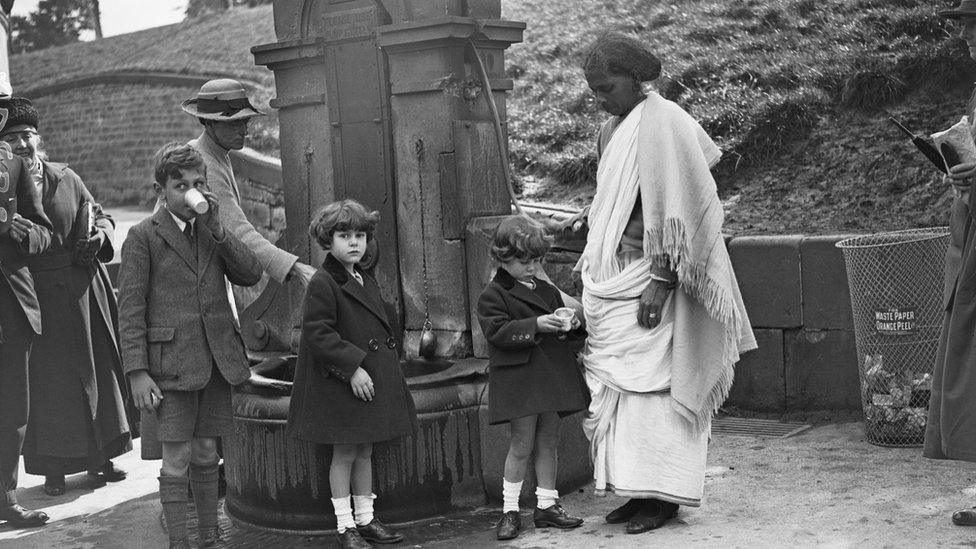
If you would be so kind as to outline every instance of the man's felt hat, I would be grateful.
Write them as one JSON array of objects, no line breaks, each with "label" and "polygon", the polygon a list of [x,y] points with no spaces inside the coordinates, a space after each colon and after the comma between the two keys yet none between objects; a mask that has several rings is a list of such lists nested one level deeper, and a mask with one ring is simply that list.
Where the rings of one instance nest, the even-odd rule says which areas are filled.
[{"label": "man's felt hat", "polygon": [[938,15],[945,18],[956,19],[970,17],[976,17],[976,0],[961,0],[960,4],[954,8],[947,10],[939,11]]},{"label": "man's felt hat", "polygon": [[193,116],[204,119],[219,121],[234,121],[264,115],[251,104],[241,83],[232,79],[214,79],[203,84],[195,97],[184,101],[181,106],[184,111]]},{"label": "man's felt hat", "polygon": [[25,97],[17,96],[6,98],[0,98],[0,106],[8,111],[8,116],[0,130],[0,135],[7,130],[19,126],[30,126],[36,130],[38,128],[39,120],[38,112],[29,99]]}]

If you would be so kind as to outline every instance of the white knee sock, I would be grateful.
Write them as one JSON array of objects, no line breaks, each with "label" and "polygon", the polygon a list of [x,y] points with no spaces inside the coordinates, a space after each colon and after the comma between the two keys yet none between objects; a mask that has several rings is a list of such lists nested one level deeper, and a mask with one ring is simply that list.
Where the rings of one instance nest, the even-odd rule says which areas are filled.
[{"label": "white knee sock", "polygon": [[355,528],[356,525],[354,521],[351,505],[351,498],[348,496],[340,498],[330,498],[334,507],[337,520],[337,532],[341,534],[349,528]]},{"label": "white knee sock", "polygon": [[519,511],[519,496],[523,482],[509,482],[503,478],[503,513],[511,511]]},{"label": "white knee sock", "polygon": [[543,510],[554,506],[559,495],[557,490],[551,490],[537,487],[535,493],[537,500],[537,507]]},{"label": "white knee sock", "polygon": [[362,495],[358,495],[352,494],[354,509],[355,524],[359,526],[365,526],[374,520],[373,508],[373,501],[376,497],[376,494]]}]

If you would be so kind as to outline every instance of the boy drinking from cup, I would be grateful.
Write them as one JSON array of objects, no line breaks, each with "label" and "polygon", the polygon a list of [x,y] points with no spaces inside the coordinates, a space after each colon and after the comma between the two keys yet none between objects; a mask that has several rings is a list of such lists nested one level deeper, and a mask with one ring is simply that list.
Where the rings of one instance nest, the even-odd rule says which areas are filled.
[{"label": "boy drinking from cup", "polygon": [[[221,225],[216,197],[207,190],[206,171],[202,156],[190,146],[171,142],[155,153],[153,188],[163,204],[153,215],[132,228],[123,246],[119,282],[120,329],[123,366],[131,384],[133,399],[142,412],[143,438],[154,436],[162,445],[163,460],[159,478],[159,493],[172,548],[190,548],[186,527],[189,484],[197,510],[201,546],[215,545],[221,538],[217,525],[217,440],[232,430],[231,387],[247,380],[250,374],[243,343],[237,331],[225,288],[225,277],[236,285],[251,286],[260,281],[262,269],[252,251]],[[207,203],[205,213],[199,214],[201,195]]]}]

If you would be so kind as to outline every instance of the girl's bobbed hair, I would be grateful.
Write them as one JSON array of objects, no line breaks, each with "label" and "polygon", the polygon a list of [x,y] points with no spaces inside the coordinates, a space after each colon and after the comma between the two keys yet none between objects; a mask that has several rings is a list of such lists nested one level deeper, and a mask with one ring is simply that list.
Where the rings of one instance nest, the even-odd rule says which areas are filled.
[{"label": "girl's bobbed hair", "polygon": [[309,228],[309,236],[316,241],[322,249],[327,251],[331,248],[332,238],[335,232],[348,231],[364,231],[367,236],[367,241],[371,241],[374,237],[375,228],[380,220],[380,215],[378,211],[370,211],[360,203],[352,199],[345,199],[328,204],[324,207],[314,216]]},{"label": "girl's bobbed hair", "polygon": [[522,215],[513,215],[502,220],[494,230],[490,254],[493,259],[500,262],[507,262],[514,259],[521,260],[533,259],[544,256],[549,250],[554,237],[546,234],[545,226],[532,218]]}]

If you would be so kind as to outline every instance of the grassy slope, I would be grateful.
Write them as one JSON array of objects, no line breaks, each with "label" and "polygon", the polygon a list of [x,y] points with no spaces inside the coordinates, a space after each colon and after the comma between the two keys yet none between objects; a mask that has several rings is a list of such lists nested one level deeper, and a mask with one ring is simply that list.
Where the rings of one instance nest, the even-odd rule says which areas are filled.
[{"label": "grassy slope", "polygon": [[891,229],[943,223],[948,194],[936,175],[884,118],[888,110],[919,131],[933,132],[952,124],[962,114],[974,63],[935,15],[936,3],[913,0],[674,0],[670,2],[570,0],[503,0],[505,18],[528,21],[525,43],[511,48],[509,71],[518,81],[509,106],[512,160],[524,176],[525,198],[576,205],[587,202],[593,191],[593,136],[604,115],[595,108],[578,68],[581,47],[604,28],[634,32],[660,54],[666,73],[656,84],[657,90],[692,113],[727,153],[715,173],[726,206],[729,232],[838,232]]}]

